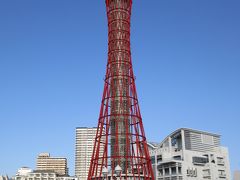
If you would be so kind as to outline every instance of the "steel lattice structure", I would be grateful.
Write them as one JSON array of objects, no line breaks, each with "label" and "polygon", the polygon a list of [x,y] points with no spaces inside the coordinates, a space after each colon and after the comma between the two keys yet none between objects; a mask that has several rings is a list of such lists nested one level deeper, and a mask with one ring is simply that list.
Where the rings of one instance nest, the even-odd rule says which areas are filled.
[{"label": "steel lattice structure", "polygon": [[106,4],[108,21],[108,60],[103,94],[98,124],[98,130],[96,135],[94,148],[88,175],[88,180],[103,179],[103,170],[104,168],[109,170],[109,176],[114,177],[114,168],[119,165],[121,168],[121,179],[133,179],[138,180],[143,179],[150,180],[154,180],[154,177],[152,167],[141,117],[137,95],[132,65],[130,45],[130,20],[131,16],[132,0],[106,0]]}]

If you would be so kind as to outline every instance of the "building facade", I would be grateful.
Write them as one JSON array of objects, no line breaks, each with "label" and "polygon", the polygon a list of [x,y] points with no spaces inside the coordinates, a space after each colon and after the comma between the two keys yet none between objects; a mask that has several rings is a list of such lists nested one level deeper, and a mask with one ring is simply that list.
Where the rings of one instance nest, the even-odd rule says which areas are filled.
[{"label": "building facade", "polygon": [[12,179],[17,180],[76,180],[78,179],[74,177],[58,175],[54,170],[34,170],[36,171],[29,172],[25,174],[21,174],[17,173],[17,175]]},{"label": "building facade", "polygon": [[18,176],[26,176],[33,171],[31,168],[27,167],[21,167],[23,168],[19,168],[16,174]]},{"label": "building facade", "polygon": [[0,175],[0,180],[10,180],[10,178],[6,175]]},{"label": "building facade", "polygon": [[238,170],[239,171],[235,171],[234,174],[234,180],[240,180],[240,171]]},{"label": "building facade", "polygon": [[[97,131],[97,128],[93,127],[93,128],[82,127],[78,127],[77,129],[76,127],[76,138],[75,157],[75,176],[78,177],[79,180],[86,180],[88,176],[88,173],[90,165],[91,158],[93,151],[94,144]],[[100,148],[101,154],[103,151],[103,147]]]},{"label": "building facade", "polygon": [[37,161],[36,170],[48,170],[56,172],[59,175],[67,176],[68,175],[67,160],[66,158],[60,157],[50,157],[50,154],[48,153],[42,153],[37,157]]},{"label": "building facade", "polygon": [[228,152],[227,148],[220,146],[220,135],[215,134],[186,128],[181,128],[172,133],[163,140],[159,145],[155,145],[150,143],[148,145],[151,157],[152,164],[154,171],[156,180],[200,180],[211,179],[230,180],[231,178]]}]

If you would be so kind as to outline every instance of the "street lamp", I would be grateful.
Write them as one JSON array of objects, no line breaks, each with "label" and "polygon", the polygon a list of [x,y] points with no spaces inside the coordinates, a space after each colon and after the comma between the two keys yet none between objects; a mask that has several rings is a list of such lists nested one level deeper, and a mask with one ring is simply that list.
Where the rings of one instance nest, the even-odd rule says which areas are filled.
[{"label": "street lamp", "polygon": [[105,165],[102,171],[102,173],[106,180],[107,180],[108,172],[107,166],[106,168]]},{"label": "street lamp", "polygon": [[118,164],[115,168],[115,172],[118,178],[119,177],[120,177],[122,170],[122,169]]}]

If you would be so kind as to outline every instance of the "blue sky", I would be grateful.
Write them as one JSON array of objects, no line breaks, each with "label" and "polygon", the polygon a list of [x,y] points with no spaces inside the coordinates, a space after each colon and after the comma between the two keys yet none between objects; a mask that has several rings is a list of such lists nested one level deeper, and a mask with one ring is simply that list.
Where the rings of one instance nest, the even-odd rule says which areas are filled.
[{"label": "blue sky", "polygon": [[[104,0],[93,1],[65,0],[20,0],[0,0],[0,141],[1,145],[0,162],[0,174],[14,175],[19,167],[28,166],[34,169],[37,155],[41,152],[50,152],[52,156],[64,156],[68,158],[70,173],[74,175],[74,156],[75,128],[81,126],[96,126],[100,107],[107,56],[107,24]],[[179,127],[188,127],[217,133],[222,135],[222,144],[230,149],[231,170],[240,169],[240,148],[238,141],[240,134],[239,128],[240,112],[240,33],[240,2],[236,0],[163,0],[141,1],[133,0],[131,39],[132,55],[138,95],[145,129],[148,140],[159,142],[167,135]]]}]

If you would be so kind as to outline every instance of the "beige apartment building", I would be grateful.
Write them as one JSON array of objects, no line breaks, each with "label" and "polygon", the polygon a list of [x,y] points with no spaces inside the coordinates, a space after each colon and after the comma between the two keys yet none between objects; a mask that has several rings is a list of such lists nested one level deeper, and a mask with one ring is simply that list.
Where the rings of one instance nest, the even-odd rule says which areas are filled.
[{"label": "beige apartment building", "polygon": [[63,157],[50,157],[50,154],[48,153],[42,153],[37,157],[37,161],[36,170],[51,170],[53,171],[58,175],[68,176],[67,159]]}]

